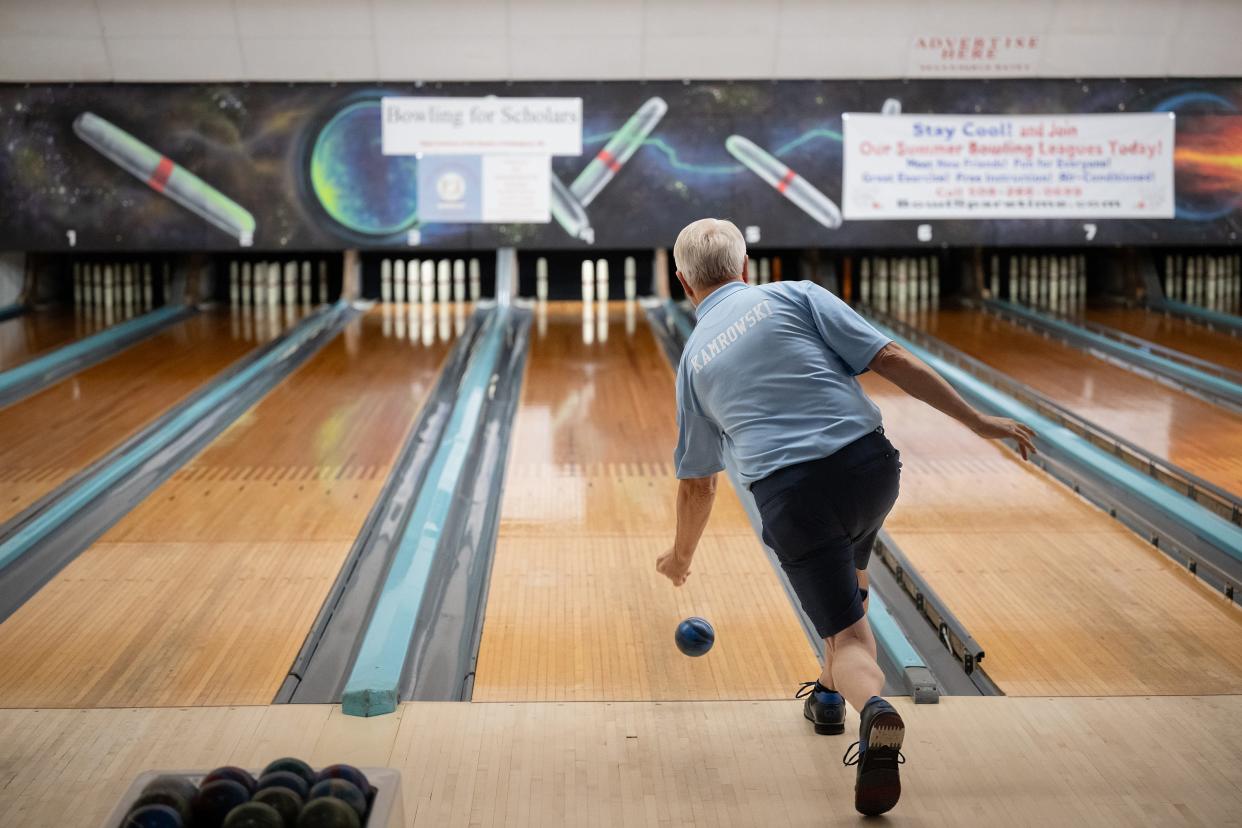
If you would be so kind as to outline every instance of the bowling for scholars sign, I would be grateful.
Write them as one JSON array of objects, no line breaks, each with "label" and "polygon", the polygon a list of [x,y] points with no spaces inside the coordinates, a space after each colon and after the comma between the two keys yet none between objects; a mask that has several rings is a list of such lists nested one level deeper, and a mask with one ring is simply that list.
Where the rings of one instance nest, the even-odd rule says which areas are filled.
[{"label": "bowling for scholars sign", "polygon": [[382,151],[384,155],[506,155],[575,156],[582,154],[582,98],[515,98],[383,97],[382,102]]},{"label": "bowling for scholars sign", "polygon": [[1004,116],[982,115],[884,115],[851,113],[844,115],[843,209],[846,220],[889,219],[1024,219],[1029,218],[1168,219],[1174,217],[1174,116],[1170,113]]}]

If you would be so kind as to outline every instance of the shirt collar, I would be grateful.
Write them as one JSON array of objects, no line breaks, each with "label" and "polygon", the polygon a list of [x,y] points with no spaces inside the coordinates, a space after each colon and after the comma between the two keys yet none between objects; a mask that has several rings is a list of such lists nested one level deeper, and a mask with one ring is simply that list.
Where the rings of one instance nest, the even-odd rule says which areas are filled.
[{"label": "shirt collar", "polygon": [[696,310],[696,320],[702,320],[706,313],[727,296],[747,286],[742,282],[732,282],[714,291],[705,298],[698,306]]}]

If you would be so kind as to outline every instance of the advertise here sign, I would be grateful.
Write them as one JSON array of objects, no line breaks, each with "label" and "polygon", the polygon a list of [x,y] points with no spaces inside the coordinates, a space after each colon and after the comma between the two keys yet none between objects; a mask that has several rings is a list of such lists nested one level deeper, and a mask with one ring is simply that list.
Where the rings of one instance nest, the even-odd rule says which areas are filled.
[{"label": "advertise here sign", "polygon": [[582,98],[495,98],[385,97],[382,101],[382,151],[384,155],[506,155],[578,156],[582,151]]},{"label": "advertise here sign", "polygon": [[843,213],[847,220],[889,219],[1168,218],[1174,217],[1174,119],[1171,113],[994,116],[849,114],[844,116]]}]

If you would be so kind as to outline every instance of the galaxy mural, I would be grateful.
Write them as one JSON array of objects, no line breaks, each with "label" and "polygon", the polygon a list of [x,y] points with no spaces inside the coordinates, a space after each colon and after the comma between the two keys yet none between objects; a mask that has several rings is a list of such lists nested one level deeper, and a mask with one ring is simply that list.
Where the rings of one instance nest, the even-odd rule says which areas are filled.
[{"label": "galaxy mural", "polygon": [[[1175,219],[1101,220],[1091,244],[1228,244],[1242,227],[1242,80],[1115,80],[682,82],[345,84],[108,84],[0,85],[0,248],[16,250],[171,250],[401,248],[411,243],[434,248],[647,248],[670,245],[681,225],[707,214],[731,218],[768,247],[919,246],[915,221],[845,221],[840,214],[843,113],[897,110],[905,113],[972,114],[1175,112]],[[380,100],[389,95],[423,96],[578,97],[583,98],[583,156],[552,159],[552,221],[545,224],[443,224],[420,221],[416,158],[381,155]],[[953,245],[1082,245],[1079,220],[936,220],[934,242]]]}]

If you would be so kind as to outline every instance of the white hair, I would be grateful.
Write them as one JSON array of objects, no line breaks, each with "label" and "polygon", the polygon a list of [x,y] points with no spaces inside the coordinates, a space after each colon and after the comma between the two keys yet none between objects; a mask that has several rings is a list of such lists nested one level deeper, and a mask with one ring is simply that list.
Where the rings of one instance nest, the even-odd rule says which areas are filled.
[{"label": "white hair", "polygon": [[704,218],[687,225],[678,235],[673,251],[676,267],[694,290],[705,289],[738,278],[742,274],[746,253],[745,239],[739,229],[730,221],[713,218]]}]

